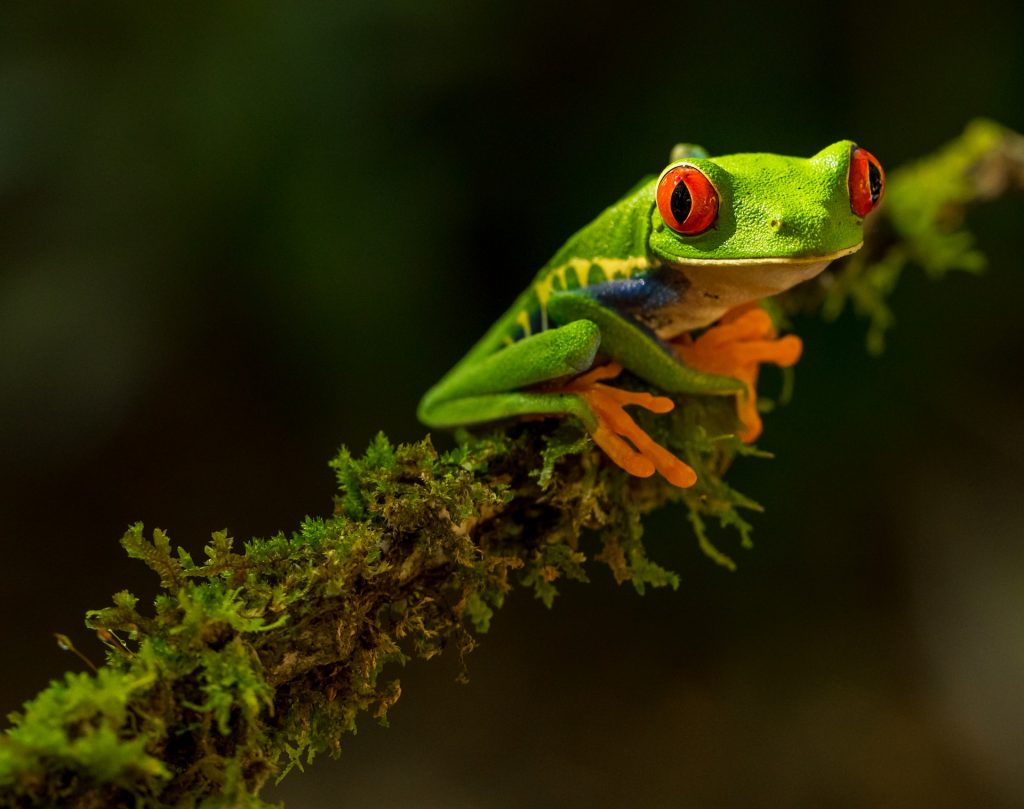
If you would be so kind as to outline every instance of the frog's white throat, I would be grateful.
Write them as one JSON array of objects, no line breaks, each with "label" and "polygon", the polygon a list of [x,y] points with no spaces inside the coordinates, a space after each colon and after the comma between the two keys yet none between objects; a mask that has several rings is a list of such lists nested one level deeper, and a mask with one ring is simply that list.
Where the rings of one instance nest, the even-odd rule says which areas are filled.
[{"label": "frog's white throat", "polygon": [[821,273],[832,261],[857,251],[863,244],[859,243],[827,255],[792,258],[698,260],[674,260],[668,265],[685,277],[684,291],[678,302],[663,309],[653,319],[657,321],[650,324],[661,339],[670,339],[682,333],[709,325],[732,308],[782,292]]}]

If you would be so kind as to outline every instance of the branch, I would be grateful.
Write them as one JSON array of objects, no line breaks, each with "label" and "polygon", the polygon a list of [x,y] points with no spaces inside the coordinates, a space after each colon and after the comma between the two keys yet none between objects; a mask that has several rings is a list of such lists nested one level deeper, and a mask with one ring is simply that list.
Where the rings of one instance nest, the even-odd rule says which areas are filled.
[{"label": "branch", "polygon": [[[96,672],[69,673],[25,705],[0,740],[0,804],[25,807],[174,806],[267,806],[257,797],[264,783],[325,753],[335,754],[363,711],[383,721],[401,691],[390,664],[431,657],[450,647],[466,655],[514,586],[526,586],[550,606],[561,579],[587,580],[583,535],[593,531],[598,547],[592,558],[608,566],[617,581],[637,588],[678,586],[678,577],[648,559],[642,540],[642,515],[672,500],[686,503],[700,545],[717,562],[732,567],[731,560],[711,544],[705,525],[710,518],[737,532],[741,544],[749,544],[750,526],[742,516],[758,504],[728,486],[722,478],[737,455],[759,453],[739,442],[733,403],[728,398],[691,397],[669,416],[637,416],[652,436],[696,468],[699,484],[683,491],[657,478],[635,479],[610,464],[573,421],[522,423],[479,437],[463,436],[453,451],[438,454],[429,440],[396,447],[380,434],[360,459],[343,448],[331,463],[339,481],[334,514],[327,518],[307,518],[295,532],[237,545],[226,532],[214,533],[200,564],[157,529],[149,540],[137,524],[121,539],[126,551],[158,573],[161,589],[153,610],[139,611],[137,598],[126,591],[114,595],[113,606],[87,613],[87,623],[107,646],[107,662]],[[961,225],[965,206],[1024,184],[1024,138],[989,122],[976,122],[942,151],[891,175],[886,201],[872,222],[864,251],[833,268],[825,279],[782,297],[782,312],[821,306],[833,318],[848,302],[869,316],[873,345],[890,320],[885,302],[905,264],[914,262],[933,274],[980,267],[980,257]]]}]

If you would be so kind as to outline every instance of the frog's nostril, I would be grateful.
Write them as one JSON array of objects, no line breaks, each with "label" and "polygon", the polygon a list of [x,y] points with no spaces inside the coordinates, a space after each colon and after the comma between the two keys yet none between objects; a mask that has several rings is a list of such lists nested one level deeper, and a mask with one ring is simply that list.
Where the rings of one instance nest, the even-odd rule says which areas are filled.
[{"label": "frog's nostril", "polygon": [[781,238],[812,238],[826,227],[829,220],[829,213],[824,207],[816,208],[809,207],[799,210],[778,210],[767,214],[767,225],[774,234]]}]

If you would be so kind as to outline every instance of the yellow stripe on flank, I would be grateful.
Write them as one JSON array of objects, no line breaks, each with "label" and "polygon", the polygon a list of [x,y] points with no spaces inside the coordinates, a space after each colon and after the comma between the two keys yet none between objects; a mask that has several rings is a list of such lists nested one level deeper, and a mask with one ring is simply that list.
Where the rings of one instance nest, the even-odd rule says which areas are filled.
[{"label": "yellow stripe on flank", "polygon": [[504,346],[511,346],[515,342],[511,336],[506,335],[503,339]]},{"label": "yellow stripe on flank", "polygon": [[567,274],[571,270],[576,280],[576,287],[580,288],[588,286],[591,267],[596,266],[604,275],[606,281],[631,278],[636,272],[650,267],[646,257],[614,258],[597,258],[592,259],[574,258],[565,264],[551,268],[546,275],[535,283],[534,288],[538,298],[541,312],[541,330],[547,330],[547,304],[553,292],[569,289],[569,278]]},{"label": "yellow stripe on flank", "polygon": [[527,337],[531,335],[531,327],[529,315],[525,310],[521,310],[516,317],[516,321],[523,331],[524,337]]}]

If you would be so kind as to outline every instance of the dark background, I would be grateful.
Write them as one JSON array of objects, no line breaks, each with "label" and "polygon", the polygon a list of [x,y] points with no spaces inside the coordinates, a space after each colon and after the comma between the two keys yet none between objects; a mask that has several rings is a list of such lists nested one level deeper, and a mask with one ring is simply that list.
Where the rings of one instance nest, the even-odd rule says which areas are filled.
[{"label": "dark background", "polygon": [[[673,142],[698,141],[718,153],[758,150],[807,155],[840,138],[855,138],[891,168],[942,143],[979,113],[1024,127],[1024,8],[1020,3],[807,5],[507,3],[358,1],[339,4],[209,4],[194,9],[76,3],[5,9],[0,45],[0,709],[11,710],[77,661],[54,646],[52,631],[65,631],[94,659],[102,653],[80,618],[124,586],[151,598],[155,579],[116,544],[127,523],[140,519],[198,554],[212,529],[263,537],[330,510],[333,481],[325,462],[342,441],[360,451],[379,428],[398,441],[419,438],[415,402],[501,311],[561,241],[648,172],[660,170]],[[1024,805],[1024,453],[1021,199],[1018,195],[973,211],[970,220],[991,260],[989,273],[935,283],[910,273],[893,299],[899,321],[882,358],[865,355],[863,321],[799,322],[806,348],[792,405],[770,416],[762,445],[779,458],[740,462],[731,481],[764,504],[752,552],[721,542],[741,563],[733,575],[702,557],[681,511],[668,509],[649,520],[650,555],[681,573],[681,590],[637,596],[595,565],[591,585],[568,584],[552,612],[518,591],[470,659],[471,684],[456,685],[454,660],[409,665],[389,730],[366,721],[339,761],[324,759],[269,794],[293,806],[380,806],[1004,807]]]}]

